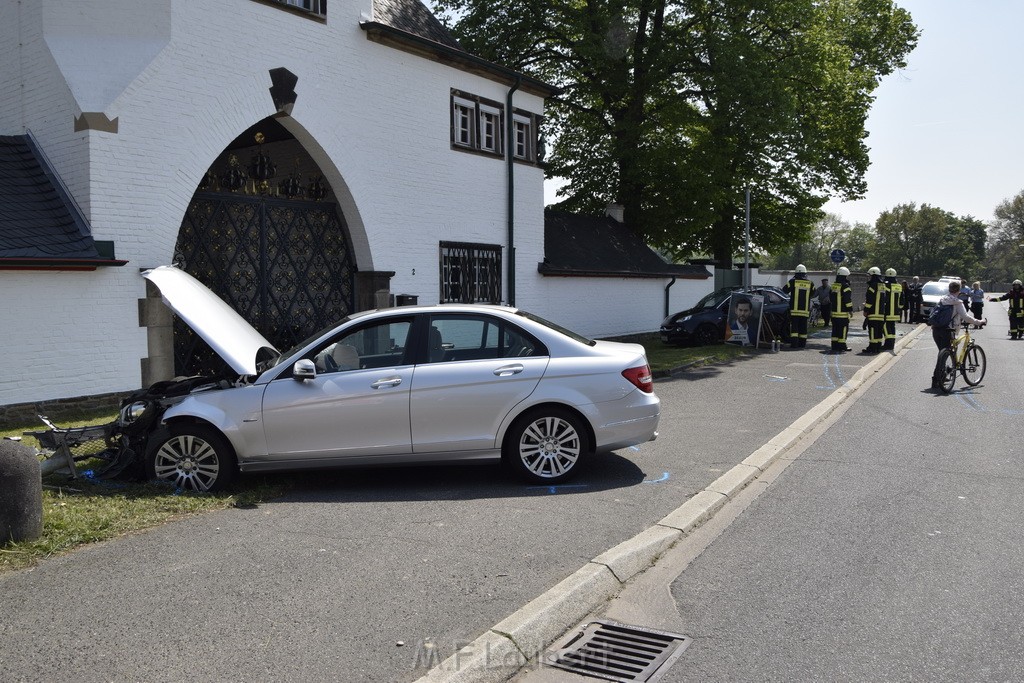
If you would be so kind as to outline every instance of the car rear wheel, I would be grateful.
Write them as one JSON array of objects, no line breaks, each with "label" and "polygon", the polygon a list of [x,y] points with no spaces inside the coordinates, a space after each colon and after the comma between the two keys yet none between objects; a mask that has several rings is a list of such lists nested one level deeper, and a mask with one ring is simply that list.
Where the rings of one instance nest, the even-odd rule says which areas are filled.
[{"label": "car rear wheel", "polygon": [[172,483],[180,489],[204,492],[223,489],[233,478],[236,468],[236,458],[230,445],[220,433],[205,424],[171,424],[151,439],[146,460],[146,467],[149,478]]},{"label": "car rear wheel", "polygon": [[503,457],[506,463],[521,476],[529,481],[553,484],[567,480],[578,472],[590,449],[588,433],[579,417],[566,410],[552,407],[532,411],[519,418],[511,427],[506,437],[503,450]]}]

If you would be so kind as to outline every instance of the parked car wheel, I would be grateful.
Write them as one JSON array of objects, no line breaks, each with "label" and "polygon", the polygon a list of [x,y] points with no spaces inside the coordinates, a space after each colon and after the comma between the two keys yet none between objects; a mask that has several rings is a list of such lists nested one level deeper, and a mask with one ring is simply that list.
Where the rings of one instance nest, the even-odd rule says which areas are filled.
[{"label": "parked car wheel", "polygon": [[147,474],[149,478],[174,483],[178,488],[197,491],[215,491],[224,488],[234,476],[236,469],[236,458],[230,445],[222,435],[210,426],[185,423],[172,425],[151,438],[146,461]]},{"label": "parked car wheel", "polygon": [[717,327],[711,324],[702,324],[697,330],[695,334],[695,339],[698,345],[702,346],[715,344],[721,341],[721,335]]},{"label": "parked car wheel", "polygon": [[580,419],[567,410],[551,407],[532,411],[519,418],[511,427],[505,439],[503,454],[506,463],[527,480],[549,484],[565,481],[577,473],[590,451],[588,432]]}]

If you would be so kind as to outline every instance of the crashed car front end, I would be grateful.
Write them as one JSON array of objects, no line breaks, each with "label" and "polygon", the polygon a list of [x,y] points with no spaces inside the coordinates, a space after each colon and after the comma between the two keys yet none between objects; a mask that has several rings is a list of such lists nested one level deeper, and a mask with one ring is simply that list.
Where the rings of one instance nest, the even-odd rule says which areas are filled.
[{"label": "crashed car front end", "polygon": [[[192,393],[227,389],[233,385],[226,380],[200,376],[195,376],[159,382],[147,388],[133,392],[121,402],[117,418],[109,423],[66,428],[59,427],[43,415],[38,416],[48,429],[24,433],[38,441],[40,453],[46,457],[41,466],[42,475],[65,472],[76,478],[81,477],[105,479],[113,478],[123,474],[137,479],[144,476],[141,457],[148,451],[150,438],[159,427],[167,410],[186,399]],[[84,463],[91,465],[86,469],[79,471]]]}]

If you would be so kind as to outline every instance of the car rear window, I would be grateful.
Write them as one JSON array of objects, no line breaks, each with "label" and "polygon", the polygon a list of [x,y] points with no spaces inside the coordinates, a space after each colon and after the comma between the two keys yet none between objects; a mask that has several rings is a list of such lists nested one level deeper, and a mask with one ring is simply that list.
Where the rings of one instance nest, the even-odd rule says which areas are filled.
[{"label": "car rear window", "polygon": [[517,314],[534,322],[538,323],[573,339],[589,346],[594,346],[596,342],[557,324],[540,317],[522,310],[516,310]]}]

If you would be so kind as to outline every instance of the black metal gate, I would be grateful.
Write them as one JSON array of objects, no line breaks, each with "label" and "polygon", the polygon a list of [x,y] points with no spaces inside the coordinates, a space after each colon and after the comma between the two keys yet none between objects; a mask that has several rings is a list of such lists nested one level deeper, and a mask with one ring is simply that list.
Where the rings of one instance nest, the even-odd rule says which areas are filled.
[{"label": "black metal gate", "polygon": [[[354,271],[345,224],[334,203],[240,196],[214,193],[196,193],[181,225],[174,260],[231,306],[280,350],[288,348],[354,311]],[[175,319],[175,373],[181,376],[225,370],[225,364],[186,326]]]}]

